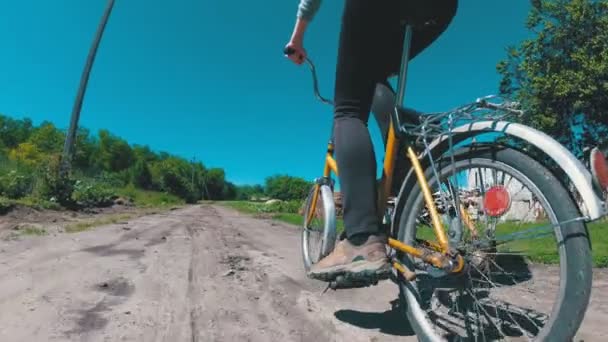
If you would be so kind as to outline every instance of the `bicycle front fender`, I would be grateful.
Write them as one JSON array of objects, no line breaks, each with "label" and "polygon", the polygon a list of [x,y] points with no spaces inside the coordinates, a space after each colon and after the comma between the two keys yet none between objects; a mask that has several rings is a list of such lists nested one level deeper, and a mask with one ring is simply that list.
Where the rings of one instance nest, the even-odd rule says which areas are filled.
[{"label": "bicycle front fender", "polygon": [[[579,206],[582,213],[587,216],[590,221],[598,219],[606,215],[606,207],[604,202],[594,190],[592,182],[592,175],[580,160],[575,157],[572,153],[556,140],[543,132],[528,126],[521,124],[504,121],[491,121],[490,120],[476,122],[455,127],[452,132],[456,138],[454,143],[482,134],[492,132],[502,133],[506,135],[519,139],[537,148],[553,160],[563,171],[568,177],[581,197],[582,202]],[[448,135],[442,135],[429,145],[429,149],[432,153],[441,146],[445,146],[448,139]]]}]

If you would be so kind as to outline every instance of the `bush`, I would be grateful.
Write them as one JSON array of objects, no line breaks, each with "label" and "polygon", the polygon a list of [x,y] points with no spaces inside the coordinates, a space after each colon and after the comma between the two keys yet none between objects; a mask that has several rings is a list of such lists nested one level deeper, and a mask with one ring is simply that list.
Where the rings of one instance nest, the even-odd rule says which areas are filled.
[{"label": "bush", "polygon": [[114,191],[108,186],[102,183],[96,183],[77,181],[72,196],[73,201],[77,203],[79,206],[88,207],[104,207],[112,205],[116,195]]},{"label": "bush", "polygon": [[16,199],[23,197],[31,192],[32,186],[32,177],[16,170],[13,170],[0,177],[0,194],[1,194],[9,198]]},{"label": "bush", "polygon": [[152,173],[154,178],[156,178],[156,182],[159,186],[160,190],[164,191],[179,197],[190,203],[194,203],[200,199],[201,199],[202,193],[192,181],[192,166],[185,161],[177,158],[171,157],[156,164]]},{"label": "bush", "polygon": [[46,200],[30,195],[31,196],[26,196],[15,201],[15,203],[29,207],[39,209],[43,209],[60,210],[61,206],[57,203]]},{"label": "bush", "polygon": [[123,188],[116,189],[116,193],[120,196],[127,198],[134,202],[136,206],[149,207],[155,207],[173,205],[180,205],[184,203],[184,200],[174,195],[166,193],[160,192],[137,189],[134,185],[131,184]]},{"label": "bush", "polygon": [[34,192],[38,197],[67,206],[73,205],[72,196],[74,189],[75,180],[69,176],[61,177],[59,173],[60,167],[60,157],[56,155],[50,157],[43,162],[38,171],[38,177]]},{"label": "bush", "polygon": [[258,211],[269,213],[288,213],[297,214],[303,202],[299,200],[293,200],[291,201],[280,201],[269,204],[259,205]]},{"label": "bush", "polygon": [[148,164],[144,160],[138,159],[132,169],[131,174],[131,182],[138,187],[142,189],[152,189],[152,176]]},{"label": "bush", "polygon": [[284,175],[276,175],[266,179],[266,184],[265,189],[268,196],[282,200],[300,200],[306,198],[312,184],[301,178]]},{"label": "bush", "polygon": [[119,172],[109,172],[103,171],[100,176],[96,177],[97,181],[112,187],[122,187],[126,185],[130,182],[130,176],[129,172],[125,171]]},{"label": "bush", "polygon": [[4,214],[8,212],[14,207],[14,203],[8,199],[4,197],[0,197],[0,214]]}]

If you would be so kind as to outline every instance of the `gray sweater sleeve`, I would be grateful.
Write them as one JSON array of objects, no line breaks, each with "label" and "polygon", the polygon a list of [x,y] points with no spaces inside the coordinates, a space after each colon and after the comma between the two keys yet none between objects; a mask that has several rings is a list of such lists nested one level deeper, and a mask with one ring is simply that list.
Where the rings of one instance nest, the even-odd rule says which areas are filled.
[{"label": "gray sweater sleeve", "polygon": [[320,6],[322,0],[300,0],[297,14],[298,18],[303,19],[307,21],[312,21]]}]

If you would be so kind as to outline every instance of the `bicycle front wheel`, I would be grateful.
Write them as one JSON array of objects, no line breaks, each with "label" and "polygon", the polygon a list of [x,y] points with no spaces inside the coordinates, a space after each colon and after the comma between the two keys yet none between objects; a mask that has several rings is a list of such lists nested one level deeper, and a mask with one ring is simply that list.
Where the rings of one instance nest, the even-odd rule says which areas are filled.
[{"label": "bicycle front wheel", "polygon": [[[407,315],[420,340],[472,340],[476,341],[513,340],[566,341],[574,337],[583,319],[590,296],[592,276],[592,263],[589,239],[585,224],[571,196],[557,178],[538,162],[525,154],[509,148],[488,147],[484,149],[464,149],[457,153],[453,165],[448,157],[436,163],[436,172],[426,171],[430,186],[435,192],[443,220],[451,243],[465,259],[465,269],[458,275],[448,274],[428,266],[413,257],[401,255],[402,262],[417,273],[417,278],[412,283],[400,278],[401,299],[407,302]],[[408,195],[399,224],[399,240],[413,246],[421,246],[423,240],[431,241],[433,236],[421,189],[417,183]]]},{"label": "bicycle front wheel", "polygon": [[326,185],[316,185],[312,187],[306,200],[303,212],[302,249],[302,255],[305,268],[307,272],[311,266],[330,253],[334,249],[337,234],[336,229],[336,214],[334,198],[332,189]]}]

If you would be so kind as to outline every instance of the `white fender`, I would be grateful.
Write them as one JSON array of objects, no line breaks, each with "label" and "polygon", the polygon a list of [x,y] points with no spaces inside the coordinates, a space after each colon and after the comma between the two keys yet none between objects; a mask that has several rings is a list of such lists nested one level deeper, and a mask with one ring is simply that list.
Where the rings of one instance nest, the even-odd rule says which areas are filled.
[{"label": "white fender", "polygon": [[[584,208],[580,210],[592,221],[600,218],[606,215],[605,203],[598,197],[593,188],[591,174],[584,165],[561,144],[547,134],[533,128],[520,124],[503,121],[480,121],[452,128],[454,134],[474,132],[476,133],[499,132],[519,138],[535,146],[541,150],[554,160],[564,171],[568,176],[576,188],[582,199]],[[449,137],[444,134],[433,141],[429,147],[430,151],[438,145]]]}]

